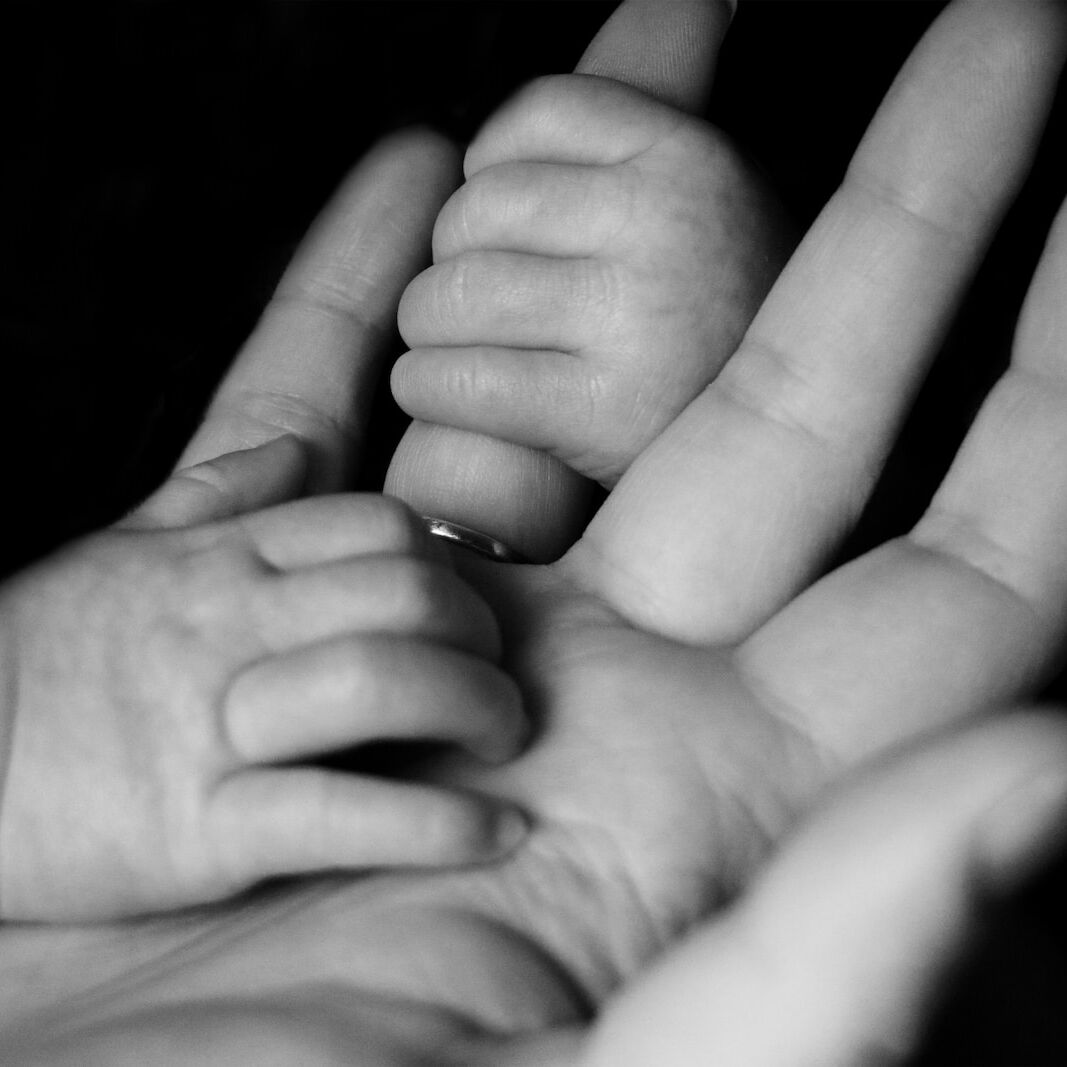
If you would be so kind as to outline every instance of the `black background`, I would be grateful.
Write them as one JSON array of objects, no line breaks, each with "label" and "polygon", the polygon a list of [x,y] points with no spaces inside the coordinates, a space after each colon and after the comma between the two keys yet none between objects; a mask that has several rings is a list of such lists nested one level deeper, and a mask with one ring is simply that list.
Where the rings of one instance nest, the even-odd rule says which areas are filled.
[{"label": "black background", "polygon": [[[37,4],[8,4],[0,47],[2,117],[0,330],[5,402],[0,413],[2,567],[11,570],[71,536],[117,517],[164,476],[306,227],[342,175],[379,135],[409,123],[430,123],[464,140],[515,86],[535,74],[569,70],[614,2],[254,3],[192,7],[161,2],[66,9]],[[839,181],[851,151],[898,66],[942,3],[753,0],[742,4],[722,57],[711,117],[760,160],[800,224],[809,223]],[[1067,189],[1067,168],[1057,159],[1067,125],[1061,100],[1029,187],[1004,228],[848,552],[906,528],[926,501],[981,396],[1006,360],[1014,317],[1052,214]],[[1012,910],[937,1026],[926,1063],[1067,1063],[1067,1043],[1058,1019],[1065,1001],[1064,875],[1056,870]],[[383,432],[402,426],[383,397]],[[367,482],[378,476],[390,449],[383,445]]]}]

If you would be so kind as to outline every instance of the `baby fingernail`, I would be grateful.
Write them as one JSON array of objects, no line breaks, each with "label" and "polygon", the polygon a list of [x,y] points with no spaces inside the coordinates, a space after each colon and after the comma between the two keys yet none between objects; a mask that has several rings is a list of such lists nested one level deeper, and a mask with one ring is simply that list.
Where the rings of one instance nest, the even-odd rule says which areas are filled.
[{"label": "baby fingernail", "polygon": [[519,808],[509,806],[499,809],[494,830],[494,851],[502,855],[511,852],[529,835],[531,824],[529,817]]}]

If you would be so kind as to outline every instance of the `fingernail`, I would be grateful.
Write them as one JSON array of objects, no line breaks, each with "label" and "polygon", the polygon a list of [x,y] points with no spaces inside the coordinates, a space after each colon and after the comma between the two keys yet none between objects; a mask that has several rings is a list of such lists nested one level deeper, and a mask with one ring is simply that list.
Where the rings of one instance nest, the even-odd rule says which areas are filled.
[{"label": "fingernail", "polygon": [[526,839],[532,827],[531,821],[525,812],[515,806],[508,806],[500,809],[498,813],[494,833],[495,852],[499,855],[504,855],[511,852]]},{"label": "fingernail", "polygon": [[1058,849],[1067,839],[1067,771],[1058,770],[1040,774],[1025,784],[1011,791],[993,806],[980,822],[977,844],[978,861],[994,891],[1007,892],[1019,886],[1054,857]]}]

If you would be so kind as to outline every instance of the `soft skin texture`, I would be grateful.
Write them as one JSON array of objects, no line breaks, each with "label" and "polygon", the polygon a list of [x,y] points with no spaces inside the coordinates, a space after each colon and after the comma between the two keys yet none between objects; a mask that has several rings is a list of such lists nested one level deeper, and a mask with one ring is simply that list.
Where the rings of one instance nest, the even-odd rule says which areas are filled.
[{"label": "soft skin texture", "polygon": [[[183,469],[116,528],[81,540],[0,587],[0,671],[5,683],[0,712],[0,913],[6,919],[95,919],[190,905],[227,897],[264,878],[307,871],[396,865],[433,866],[495,859],[515,845],[525,829],[522,814],[485,798],[316,766],[318,759],[367,742],[416,739],[459,745],[494,763],[517,753],[529,732],[515,684],[499,667],[500,635],[488,606],[455,573],[443,549],[414,514],[394,497],[342,494],[299,500],[314,463],[314,442],[275,432],[273,440]],[[298,261],[266,319],[300,318],[302,310],[285,296],[301,277]],[[433,197],[434,185],[414,180],[406,189],[412,197]],[[310,301],[300,325],[323,309]],[[380,162],[366,164],[380,181]],[[391,310],[395,295],[378,302]]]},{"label": "soft skin texture", "polygon": [[726,136],[694,115],[703,106],[728,17],[726,4],[644,4],[615,15],[591,44],[574,75],[543,78],[524,88],[489,119],[465,154],[463,186],[447,201],[434,227],[433,265],[408,286],[399,309],[400,332],[411,349],[395,365],[391,381],[396,400],[416,420],[396,450],[386,487],[419,510],[485,530],[537,562],[557,557],[574,541],[596,496],[584,479],[612,489],[633,460],[715,376],[734,349],[792,247],[791,230],[764,183]]},{"label": "soft skin texture", "polygon": [[[911,534],[796,592],[852,515],[859,488],[842,456],[874,467],[957,293],[1028,167],[1067,47],[1065,15],[1057,5],[961,3],[948,8],[918,49],[874,122],[846,186],[829,204],[759,313],[759,337],[794,338],[768,372],[766,345],[745,344],[727,366],[750,387],[730,418],[693,427],[692,405],[627,472],[584,541],[556,565],[529,568],[470,563],[462,571],[504,620],[503,650],[540,732],[525,754],[506,767],[489,769],[461,755],[424,766],[424,778],[520,800],[537,818],[529,839],[502,863],[485,869],[308,882],[222,908],[115,927],[3,930],[0,995],[12,1063],[210,1062],[575,1064],[586,1051],[598,1063],[625,1063],[646,1006],[666,1042],[644,1061],[687,1064],[707,1046],[724,1062],[763,1064],[894,1062],[912,1040],[924,993],[958,946],[978,888],[1043,853],[1063,795],[1063,724],[1010,718],[952,736],[951,729],[1035,690],[1054,664],[1067,627],[1067,579],[1060,539],[1067,517],[1064,397],[1066,218],[1057,221],[1024,310],[1010,369],[988,398],[929,513]],[[804,500],[820,501],[752,548],[787,553],[789,568],[755,567],[749,551],[761,499],[782,493],[778,466],[751,467],[753,455],[798,456]],[[322,336],[302,354],[323,364],[301,387],[303,410],[316,411],[338,347]],[[711,539],[657,536],[664,513],[683,532],[733,491],[735,504]],[[668,595],[651,602],[636,579],[654,546]],[[871,397],[855,386],[857,358],[896,371]],[[738,575],[728,598],[711,601],[718,628],[693,625],[710,610],[706,574]],[[842,391],[856,402],[837,423],[850,447],[830,451],[813,431],[842,412]],[[619,1000],[587,1046],[584,1025],[628,981],[636,1009]],[[229,395],[255,395],[258,363],[250,358],[233,373]],[[701,1012],[687,1010],[696,987],[717,991],[706,1017],[734,1027],[705,1032]],[[742,902],[665,957],[666,947],[739,894]],[[802,378],[793,363],[822,335],[820,373]],[[821,907],[840,899],[847,936],[835,937]],[[394,201],[386,182],[364,191],[370,211]],[[769,1018],[786,1020],[784,1049],[766,1046]],[[225,439],[233,409],[209,414],[209,433]],[[854,999],[884,979],[888,993],[880,1006]],[[828,806],[787,844],[786,832],[821,803]],[[913,805],[920,793],[937,800],[937,820]],[[893,858],[898,864],[883,884],[870,871]],[[811,972],[837,977],[822,990],[802,977]],[[763,960],[778,982],[751,980]],[[1016,788],[1050,774],[1035,796]],[[887,847],[890,831],[915,851]],[[948,916],[943,944],[928,936]],[[635,978],[659,955],[664,969]],[[434,168],[432,152],[409,168]]]}]

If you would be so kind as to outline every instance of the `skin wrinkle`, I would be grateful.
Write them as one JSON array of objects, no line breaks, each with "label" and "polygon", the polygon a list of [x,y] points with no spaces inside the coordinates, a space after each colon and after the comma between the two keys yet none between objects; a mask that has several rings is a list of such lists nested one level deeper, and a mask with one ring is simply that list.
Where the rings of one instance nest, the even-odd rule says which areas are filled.
[{"label": "skin wrinkle", "polygon": [[970,225],[963,225],[938,219],[926,208],[921,206],[921,196],[910,197],[905,189],[890,180],[878,177],[877,173],[864,165],[865,161],[856,158],[850,165],[838,193],[871,202],[867,214],[874,214],[881,210],[888,210],[899,216],[908,226],[933,237],[938,247],[947,246],[957,255],[970,251],[986,242],[974,236],[973,213],[963,212]]},{"label": "skin wrinkle", "polygon": [[[1047,615],[1035,601],[1012,582],[997,564],[981,558],[987,554],[994,561],[1016,557],[1016,552],[1001,545],[981,531],[974,522],[959,514],[953,514],[940,509],[929,513],[932,529],[928,530],[926,515],[917,529],[902,539],[902,543],[921,553],[928,553],[958,570],[962,570],[981,583],[989,585],[1021,609],[1031,619],[1039,633],[1051,624],[1060,627],[1063,621],[1062,615]],[[943,535],[946,525],[952,530],[952,538]],[[981,551],[973,552],[968,550],[971,544],[978,546]],[[960,538],[960,529],[966,530],[966,538]]]},{"label": "skin wrinkle", "polygon": [[389,336],[381,325],[368,318],[353,302],[346,286],[320,281],[313,284],[305,282],[288,285],[284,283],[274,295],[267,310],[275,308],[282,309],[288,304],[304,309],[323,312],[340,318],[354,327],[358,335],[369,335],[383,340]]},{"label": "skin wrinkle", "polygon": [[315,441],[321,434],[332,440],[336,438],[353,449],[359,444],[360,436],[354,427],[345,420],[307,403],[295,392],[256,389],[235,394],[221,394],[213,405],[219,417],[228,417],[230,425],[239,422],[253,431],[243,433],[246,447],[259,442],[262,436],[254,430],[266,430],[292,434],[306,440]]}]

